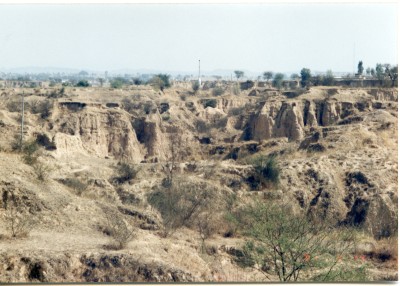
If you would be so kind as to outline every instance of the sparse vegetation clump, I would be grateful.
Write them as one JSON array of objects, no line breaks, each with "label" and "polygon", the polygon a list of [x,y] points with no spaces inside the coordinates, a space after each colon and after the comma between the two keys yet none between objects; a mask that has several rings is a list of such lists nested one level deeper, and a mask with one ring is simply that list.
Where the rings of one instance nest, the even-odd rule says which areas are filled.
[{"label": "sparse vegetation clump", "polygon": [[223,95],[225,91],[222,87],[218,86],[216,87],[212,90],[213,97],[214,96],[219,96]]},{"label": "sparse vegetation clump", "polygon": [[239,82],[238,84],[237,82],[233,84],[231,89],[233,94],[235,95],[239,95],[240,93],[241,92]]},{"label": "sparse vegetation clump", "polygon": [[133,179],[135,179],[137,174],[138,174],[139,170],[137,167],[126,162],[120,162],[115,166],[116,174],[113,178],[112,181],[117,184],[122,184]]},{"label": "sparse vegetation clump", "polygon": [[200,88],[200,85],[198,81],[194,81],[193,80],[192,85],[193,94],[196,95]]},{"label": "sparse vegetation clump", "polygon": [[50,166],[45,163],[38,160],[34,165],[34,171],[38,180],[42,181],[46,181],[48,178],[52,169]]},{"label": "sparse vegetation clump", "polygon": [[[11,112],[21,112],[22,110],[22,101],[20,100],[11,100],[13,101],[9,101],[6,105],[7,109]],[[25,102],[24,104],[24,108],[26,109],[29,108],[29,103]]]},{"label": "sparse vegetation clump", "polygon": [[[212,219],[208,212],[213,210],[215,214],[217,213],[217,209],[212,210],[211,206],[215,204],[215,190],[203,182],[191,182],[182,178],[177,178],[169,188],[163,188],[153,191],[148,197],[148,203],[159,211],[162,217],[164,225],[164,230],[163,235],[167,236],[183,226],[197,228],[204,239],[208,237],[213,233],[211,220],[215,219],[215,215]],[[207,220],[208,225],[204,225]]]},{"label": "sparse vegetation clump", "polygon": [[276,186],[279,184],[279,180],[280,170],[277,164],[275,156],[269,156],[259,155],[249,161],[254,169],[254,176],[251,176],[250,183],[253,188],[259,188],[263,186]]},{"label": "sparse vegetation clump", "polygon": [[88,188],[89,184],[84,180],[77,178],[68,178],[60,180],[61,183],[74,190],[78,196],[81,196],[84,191]]},{"label": "sparse vegetation clump", "polygon": [[31,112],[34,114],[40,114],[40,117],[43,119],[47,119],[51,114],[51,112],[53,108],[53,102],[50,100],[40,100],[42,101],[38,101],[31,103],[30,108]]},{"label": "sparse vegetation clump", "polygon": [[21,206],[19,206],[17,198],[13,192],[4,192],[3,195],[3,204],[5,211],[6,229],[9,237],[14,238],[18,238],[27,237],[32,229],[35,227],[36,221],[33,216],[29,212],[22,210]]},{"label": "sparse vegetation clump", "polygon": [[276,73],[274,76],[273,82],[273,86],[278,89],[281,89],[283,86],[283,80],[285,75],[281,73]]},{"label": "sparse vegetation clump", "polygon": [[125,79],[123,78],[117,77],[119,78],[114,78],[112,81],[111,79],[110,86],[115,89],[119,89],[123,87],[123,85],[127,83]]},{"label": "sparse vegetation clump", "polygon": [[215,108],[217,106],[217,102],[216,99],[207,99],[203,101],[203,107],[205,108],[210,107]]},{"label": "sparse vegetation clump", "polygon": [[52,150],[56,150],[56,146],[54,142],[54,140],[50,140],[50,139],[47,135],[43,133],[39,133],[36,138],[36,143],[43,147],[47,150],[52,151]]},{"label": "sparse vegetation clump", "polygon": [[103,230],[104,233],[112,237],[114,244],[106,246],[106,248],[114,250],[119,250],[124,249],[127,245],[135,236],[134,227],[130,225],[125,221],[123,217],[118,211],[109,209],[104,209],[104,213],[106,220],[106,224]]},{"label": "sparse vegetation clump", "polygon": [[80,80],[80,82],[79,80],[75,86],[78,87],[89,87],[90,85],[90,83],[86,80]]},{"label": "sparse vegetation clump", "polygon": [[22,147],[22,153],[23,159],[25,163],[32,166],[33,165],[38,162],[37,161],[39,156],[38,152],[39,150],[39,146],[36,141],[37,140],[32,140],[24,143]]},{"label": "sparse vegetation clump", "polygon": [[171,87],[170,79],[170,75],[166,74],[159,74],[155,76],[148,82],[156,89],[159,90],[164,91],[164,89]]}]

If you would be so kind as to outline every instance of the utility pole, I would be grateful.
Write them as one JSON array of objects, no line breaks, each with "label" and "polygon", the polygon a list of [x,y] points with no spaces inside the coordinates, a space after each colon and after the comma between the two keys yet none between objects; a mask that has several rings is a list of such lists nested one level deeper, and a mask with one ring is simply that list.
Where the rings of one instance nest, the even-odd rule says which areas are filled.
[{"label": "utility pole", "polygon": [[23,90],[22,97],[22,108],[21,125],[21,130],[20,143],[20,147],[22,151],[23,141],[23,137],[24,121],[24,92]]},{"label": "utility pole", "polygon": [[354,42],[353,49],[353,76],[355,76],[355,44]]},{"label": "utility pole", "polygon": [[199,71],[198,78],[199,86],[201,86],[201,80],[200,67],[200,59],[199,61]]}]

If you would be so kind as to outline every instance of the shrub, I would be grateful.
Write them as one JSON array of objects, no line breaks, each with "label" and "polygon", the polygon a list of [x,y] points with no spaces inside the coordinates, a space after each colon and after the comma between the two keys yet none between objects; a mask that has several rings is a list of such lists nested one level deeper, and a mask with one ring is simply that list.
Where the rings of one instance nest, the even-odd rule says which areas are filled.
[{"label": "shrub", "polygon": [[212,90],[213,97],[214,96],[220,96],[225,92],[223,88],[218,86],[216,87]]},{"label": "shrub", "polygon": [[5,214],[6,224],[6,228],[11,238],[15,238],[26,237],[29,233],[34,227],[36,222],[32,216],[29,212],[24,212],[19,210],[17,202],[15,195],[11,192],[7,192],[6,195],[3,192],[3,201],[5,196],[7,203],[5,207],[6,211]]},{"label": "shrub", "polygon": [[23,158],[24,162],[29,165],[34,165],[37,161],[39,155],[38,154],[39,147],[36,141],[32,140],[24,143],[22,148]]},{"label": "shrub", "polygon": [[144,103],[143,108],[143,112],[144,110],[145,114],[150,114],[153,108],[154,107],[152,102],[148,102]]},{"label": "shrub", "polygon": [[203,121],[205,120],[197,119],[199,120],[196,120],[194,124],[197,131],[201,133],[203,133],[207,132],[210,128],[207,123],[207,122]]},{"label": "shrub", "polygon": [[124,98],[122,101],[122,106],[124,110],[130,113],[135,110],[138,109],[138,104],[137,104],[130,98]]},{"label": "shrub", "polygon": [[36,138],[36,143],[43,147],[47,150],[52,151],[50,150],[55,150],[57,149],[55,144],[53,140],[52,142],[49,137],[45,134],[44,133],[42,134],[38,134]]},{"label": "shrub", "polygon": [[112,249],[119,250],[125,248],[128,243],[134,238],[134,231],[133,227],[129,227],[127,223],[118,212],[109,209],[105,209],[104,212],[106,220],[106,226],[104,232],[112,237],[116,244],[108,247]]},{"label": "shrub", "polygon": [[134,78],[132,79],[135,86],[136,85],[142,85],[143,83],[143,81],[139,78]]},{"label": "shrub", "polygon": [[[169,188],[156,190],[148,195],[148,202],[159,211],[162,217],[164,226],[164,236],[167,236],[177,229],[184,226],[188,227],[197,225],[201,230],[203,236],[207,237],[211,234],[202,223],[198,220],[202,220],[202,216],[206,216],[207,209],[215,202],[214,197],[215,192],[208,186],[204,183],[196,183],[180,179],[176,179],[172,185]],[[209,215],[207,220],[210,220]]]},{"label": "shrub", "polygon": [[232,89],[232,93],[235,95],[239,95],[240,93],[241,92],[239,82],[238,84],[237,82],[233,84]]},{"label": "shrub", "polygon": [[203,103],[203,107],[205,108],[210,107],[215,108],[217,106],[217,102],[216,99],[207,99],[202,102]]},{"label": "shrub", "polygon": [[254,167],[255,173],[256,186],[262,185],[267,186],[271,184],[274,186],[278,185],[279,181],[279,177],[280,171],[279,167],[277,165],[275,156],[268,156],[260,155],[253,159],[251,163]]},{"label": "shrub", "polygon": [[110,82],[110,86],[115,89],[121,89],[124,84],[125,83],[123,78],[116,78],[114,79]]},{"label": "shrub", "polygon": [[14,135],[14,138],[12,142],[11,143],[11,147],[12,151],[20,151],[22,150],[21,141],[21,136],[19,134],[15,134],[17,135]]},{"label": "shrub", "polygon": [[[9,111],[12,112],[21,112],[22,110],[22,101],[20,100],[16,100],[8,102],[6,106]],[[28,102],[24,102],[24,109],[29,109],[29,104]]]},{"label": "shrub", "polygon": [[69,178],[61,180],[61,183],[74,190],[77,194],[79,197],[88,187],[88,183],[83,181],[76,178]]},{"label": "shrub", "polygon": [[65,96],[65,86],[63,83],[63,87],[61,89],[57,90],[58,89],[53,89],[51,92],[46,95],[46,97],[51,98],[59,98]]},{"label": "shrub", "polygon": [[277,89],[281,89],[283,85],[283,80],[285,75],[281,73],[276,73],[273,80],[273,86],[277,88]]},{"label": "shrub", "polygon": [[122,184],[126,182],[127,181],[134,179],[139,171],[140,170],[136,167],[128,163],[124,162],[119,162],[116,166],[116,175],[113,179],[113,183],[114,182],[118,184]]},{"label": "shrub", "polygon": [[243,106],[241,107],[231,107],[233,108],[229,109],[228,114],[230,116],[236,116],[243,115],[245,111],[246,108]]},{"label": "shrub", "polygon": [[196,94],[200,88],[200,85],[198,81],[193,81],[192,84],[192,89],[194,94]]},{"label": "shrub", "polygon": [[172,118],[171,117],[169,113],[163,113],[161,116],[162,120],[164,121],[168,121]]},{"label": "shrub", "polygon": [[49,166],[39,161],[37,161],[33,166],[35,174],[36,174],[38,180],[43,181],[47,180],[48,177],[50,173],[51,169]]},{"label": "shrub", "polygon": [[253,87],[255,83],[253,81],[249,80],[246,81],[241,83],[240,85],[240,89],[243,90],[247,90]]},{"label": "shrub", "polygon": [[294,98],[299,96],[307,92],[307,90],[302,88],[298,88],[296,89],[291,91],[283,92],[283,95],[289,98]]},{"label": "shrub", "polygon": [[74,86],[79,87],[89,87],[90,85],[88,81],[86,80],[81,80]]},{"label": "shrub", "polygon": [[170,75],[164,74],[157,74],[159,75],[155,75],[149,82],[153,87],[162,91],[166,88],[168,88],[171,86],[170,81]]},{"label": "shrub", "polygon": [[51,115],[51,111],[53,107],[53,102],[49,100],[44,100],[42,101],[36,102],[33,104],[32,104],[30,109],[32,113],[36,114],[40,114],[40,116],[42,119],[46,119],[47,118]]}]

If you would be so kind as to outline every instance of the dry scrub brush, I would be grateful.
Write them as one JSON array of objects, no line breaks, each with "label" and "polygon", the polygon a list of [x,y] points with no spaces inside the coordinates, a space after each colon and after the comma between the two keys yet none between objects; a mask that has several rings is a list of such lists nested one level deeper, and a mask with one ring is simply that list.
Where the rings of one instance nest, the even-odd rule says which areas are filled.
[{"label": "dry scrub brush", "polygon": [[113,238],[115,244],[107,246],[111,249],[118,250],[125,248],[128,243],[135,237],[134,228],[127,223],[124,219],[122,215],[117,211],[109,209],[104,209],[104,213],[106,221],[105,229],[102,231]]},{"label": "dry scrub brush", "polygon": [[140,170],[138,167],[126,162],[118,162],[118,163],[115,167],[115,175],[111,180],[113,183],[118,184],[122,184],[128,181],[135,179],[137,175]]},{"label": "dry scrub brush", "polygon": [[216,188],[204,182],[194,182],[178,177],[174,180],[172,185],[165,188],[160,187],[153,192],[149,194],[148,199],[149,204],[156,208],[160,213],[163,220],[164,228],[163,236],[168,236],[176,230],[184,226],[198,230],[202,239],[205,239],[214,233],[218,228],[214,226],[218,219],[218,212],[222,205],[218,197],[218,192]]},{"label": "dry scrub brush", "polygon": [[32,215],[28,212],[22,210],[22,206],[18,206],[16,195],[12,192],[4,192],[3,195],[3,203],[5,211],[6,228],[8,235],[12,238],[19,238],[28,236],[30,232],[36,225],[36,221]]}]

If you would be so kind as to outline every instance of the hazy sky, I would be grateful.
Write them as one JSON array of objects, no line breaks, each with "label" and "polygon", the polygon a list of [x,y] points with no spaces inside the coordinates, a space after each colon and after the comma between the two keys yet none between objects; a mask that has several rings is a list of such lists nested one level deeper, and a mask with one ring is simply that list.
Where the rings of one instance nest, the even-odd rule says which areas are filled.
[{"label": "hazy sky", "polygon": [[226,69],[243,69],[257,72],[266,70],[281,71],[299,71],[303,66],[314,70],[353,71],[353,50],[355,45],[355,61],[363,60],[365,66],[375,66],[376,62],[397,64],[397,4],[259,4],[213,5],[209,4],[129,5],[82,5],[0,5],[0,68],[29,67],[61,67],[98,70],[133,69],[149,69],[185,71],[196,71],[200,58],[203,70]]}]

